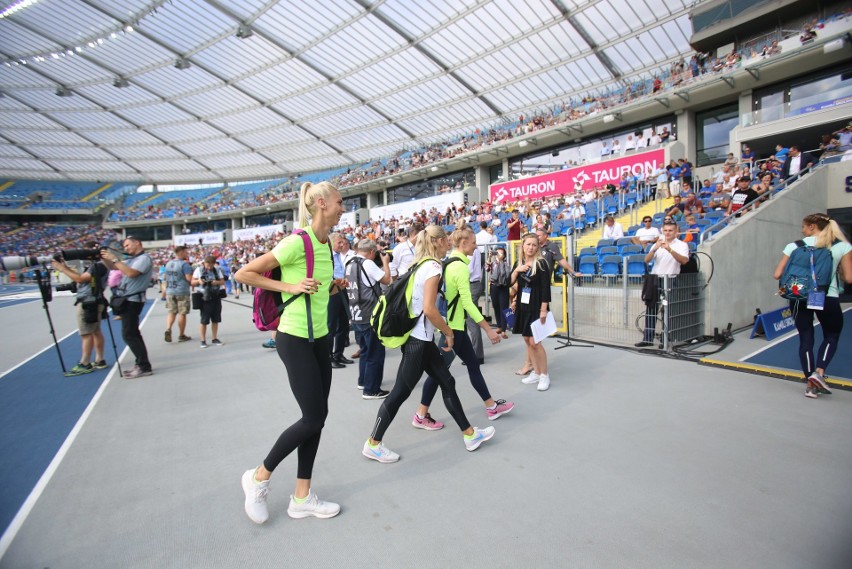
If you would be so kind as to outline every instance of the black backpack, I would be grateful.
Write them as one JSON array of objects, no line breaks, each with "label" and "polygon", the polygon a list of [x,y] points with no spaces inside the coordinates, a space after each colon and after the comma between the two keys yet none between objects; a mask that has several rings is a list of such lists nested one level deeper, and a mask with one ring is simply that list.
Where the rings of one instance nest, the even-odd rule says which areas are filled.
[{"label": "black backpack", "polygon": [[427,258],[414,265],[403,275],[391,284],[379,299],[373,310],[370,320],[371,326],[379,339],[386,348],[396,348],[402,346],[407,340],[421,314],[412,315],[409,310],[409,305],[413,294],[414,276],[417,270],[423,263],[435,260],[431,258]]}]

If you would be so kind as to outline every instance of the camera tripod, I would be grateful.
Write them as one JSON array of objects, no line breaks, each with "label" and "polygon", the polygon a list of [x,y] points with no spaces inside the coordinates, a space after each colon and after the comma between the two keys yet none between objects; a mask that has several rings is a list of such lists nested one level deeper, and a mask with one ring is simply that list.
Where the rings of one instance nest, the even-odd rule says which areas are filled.
[{"label": "camera tripod", "polygon": [[[58,356],[63,374],[68,373],[63,359],[50,312],[48,303],[53,300],[49,270],[45,264],[43,267],[35,271],[37,281],[42,300],[42,306],[45,311],[48,320],[50,331]],[[120,376],[123,375],[120,365],[115,338],[108,315],[108,311],[105,311],[108,328],[116,363]]]}]

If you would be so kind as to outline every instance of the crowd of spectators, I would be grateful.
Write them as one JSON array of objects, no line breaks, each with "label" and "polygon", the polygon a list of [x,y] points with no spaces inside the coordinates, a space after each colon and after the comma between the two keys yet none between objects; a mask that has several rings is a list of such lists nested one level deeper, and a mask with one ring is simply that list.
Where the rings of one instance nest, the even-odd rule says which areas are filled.
[{"label": "crowd of spectators", "polygon": [[116,234],[113,230],[105,229],[97,225],[74,225],[47,223],[24,222],[20,224],[6,224],[0,227],[0,253],[3,257],[10,256],[50,256],[61,250],[70,249],[80,249],[85,242],[92,241],[102,244],[107,244],[116,240]]},{"label": "crowd of spectators", "polygon": [[[432,164],[552,127],[609,111],[616,107],[683,86],[700,79],[706,75],[727,72],[741,66],[744,52],[751,58],[769,58],[781,53],[780,41],[791,34],[779,29],[774,33],[763,37],[760,43],[750,42],[725,54],[694,53],[690,58],[681,57],[671,62],[668,69],[614,88],[607,93],[572,98],[546,108],[520,114],[515,120],[505,119],[493,125],[475,129],[472,133],[440,141],[415,149],[402,150],[390,157],[348,169],[336,175],[319,177],[329,180],[340,188],[356,185]],[[113,215],[113,220],[154,219],[195,216],[267,205],[296,199],[303,179],[299,176],[271,181],[267,187],[249,194],[241,194],[235,189],[217,193],[214,200],[199,200],[187,204],[178,197],[154,205],[117,211]],[[852,8],[827,18],[810,20],[802,26],[802,37],[809,36],[811,41],[827,22],[850,17]],[[671,135],[666,129],[651,135],[648,140],[637,140],[634,148],[666,143]],[[611,154],[629,151],[627,142],[624,149],[612,148]]]}]

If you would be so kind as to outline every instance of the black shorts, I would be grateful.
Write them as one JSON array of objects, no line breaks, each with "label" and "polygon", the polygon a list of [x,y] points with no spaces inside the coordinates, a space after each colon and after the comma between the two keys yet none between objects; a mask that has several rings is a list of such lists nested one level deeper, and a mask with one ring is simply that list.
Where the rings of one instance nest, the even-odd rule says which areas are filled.
[{"label": "black shorts", "polygon": [[222,304],[221,299],[217,297],[208,301],[203,301],[200,312],[201,321],[200,322],[203,326],[211,323],[221,323],[221,318]]}]

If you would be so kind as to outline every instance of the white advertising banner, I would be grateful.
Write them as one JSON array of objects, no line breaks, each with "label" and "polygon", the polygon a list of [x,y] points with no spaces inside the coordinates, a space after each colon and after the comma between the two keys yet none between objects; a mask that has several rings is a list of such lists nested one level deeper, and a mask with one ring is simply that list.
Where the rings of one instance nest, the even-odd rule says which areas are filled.
[{"label": "white advertising banner", "polygon": [[283,224],[238,229],[232,230],[232,240],[234,241],[253,240],[258,237],[265,238],[271,237],[284,230]]},{"label": "white advertising banner", "polygon": [[342,214],[340,221],[336,227],[341,228],[350,227],[354,228],[357,224],[356,219],[356,212],[350,212]]},{"label": "white advertising banner", "polygon": [[374,220],[407,217],[411,217],[414,213],[424,210],[428,213],[429,209],[436,208],[439,212],[444,213],[449,206],[453,205],[457,206],[464,203],[464,191],[447,193],[427,198],[397,203],[392,205],[375,207],[370,209],[370,218]]},{"label": "white advertising banner", "polygon": [[174,243],[177,247],[181,245],[190,246],[201,244],[205,245],[214,244],[220,244],[224,242],[224,232],[206,232],[208,233],[186,234],[174,236]]}]

